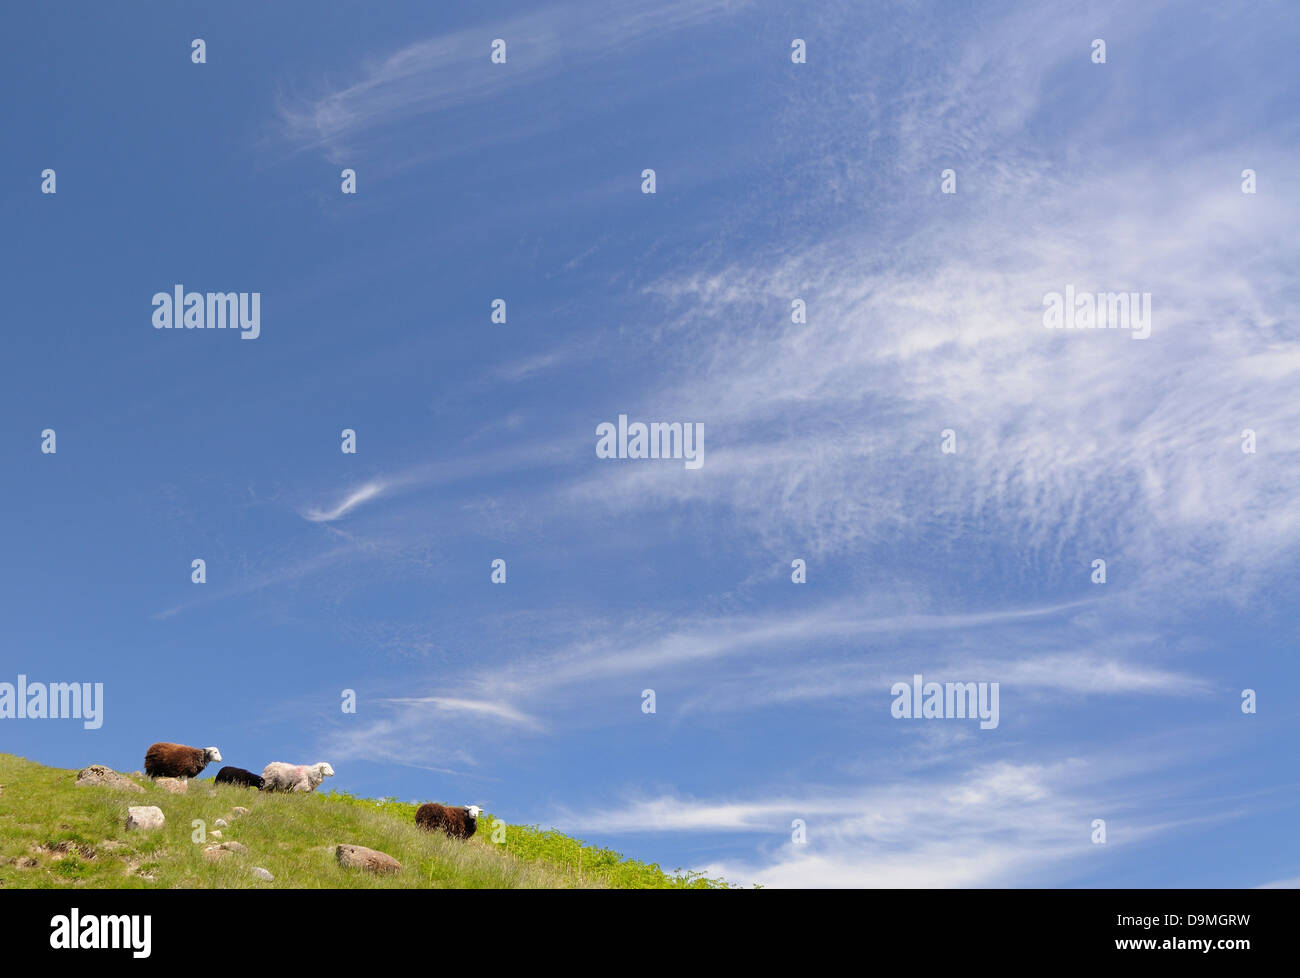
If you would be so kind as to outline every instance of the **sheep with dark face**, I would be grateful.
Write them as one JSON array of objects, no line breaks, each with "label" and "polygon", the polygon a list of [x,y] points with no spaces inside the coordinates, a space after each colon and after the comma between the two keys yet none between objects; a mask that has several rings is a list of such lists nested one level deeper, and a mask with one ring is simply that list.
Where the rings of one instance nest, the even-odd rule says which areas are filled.
[{"label": "sheep with dark face", "polygon": [[420,806],[416,813],[415,820],[418,826],[427,831],[443,830],[451,838],[467,839],[475,834],[478,818],[483,811],[477,804],[458,808],[434,803],[427,803]]},{"label": "sheep with dark face", "polygon": [[225,766],[216,774],[215,783],[262,789],[264,784],[264,778],[254,773],[234,766]]},{"label": "sheep with dark face", "polygon": [[223,759],[217,747],[197,748],[169,742],[159,742],[150,746],[145,754],[144,772],[151,778],[169,777],[176,778],[195,778],[210,762],[219,762]]},{"label": "sheep with dark face", "polygon": [[330,764],[322,762],[309,766],[294,765],[283,762],[272,762],[266,766],[262,774],[264,791],[311,792],[320,785],[325,777],[334,776],[335,772]]}]

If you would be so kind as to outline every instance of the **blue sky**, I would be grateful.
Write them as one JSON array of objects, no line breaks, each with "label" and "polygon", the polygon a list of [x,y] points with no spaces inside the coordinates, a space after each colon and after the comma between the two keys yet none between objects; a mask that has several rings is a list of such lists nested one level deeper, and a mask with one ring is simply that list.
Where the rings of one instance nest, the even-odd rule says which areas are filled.
[{"label": "blue sky", "polygon": [[[136,768],[153,740],[217,746],[231,765],[330,760],[338,790],[484,806],[509,822],[547,824],[641,858],[773,886],[1252,886],[1300,881],[1296,767],[1300,426],[1297,261],[1296,19],[1286,4],[1070,4],[1059,6],[633,1],[622,4],[151,4],[134,11],[32,3],[5,10],[0,207],[7,322],[3,335],[3,680],[104,682],[105,722],[3,720],[0,748],[53,765]],[[260,337],[151,327],[152,296],[174,287],[262,293]],[[1065,288],[1152,293],[1152,335],[1042,329],[1043,296]],[[892,718],[890,687],[913,676],[1000,683],[1000,724]],[[618,417],[705,425],[705,464],[596,458],[595,428]],[[343,167],[357,171],[358,194],[339,192]],[[191,39],[206,40],[207,64],[190,63]],[[357,431],[357,454],[340,452],[341,429]],[[807,64],[791,63],[791,39],[807,41]],[[39,192],[43,169],[57,171],[57,194]],[[57,454],[39,452],[44,428],[57,431]],[[490,63],[492,39],[507,41],[506,64]],[[792,559],[807,560],[807,584],[791,582]],[[192,559],[207,561],[207,583],[190,582]],[[641,193],[642,169],[656,170],[657,194]],[[1242,714],[1242,689],[1256,690],[1258,713]],[[342,689],[357,690],[356,714],[340,711]]]}]

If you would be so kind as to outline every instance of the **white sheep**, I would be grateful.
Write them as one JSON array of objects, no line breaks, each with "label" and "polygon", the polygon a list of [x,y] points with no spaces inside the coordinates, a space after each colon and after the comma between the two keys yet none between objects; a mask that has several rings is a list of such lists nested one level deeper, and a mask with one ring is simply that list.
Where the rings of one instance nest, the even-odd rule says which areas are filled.
[{"label": "white sheep", "polygon": [[319,786],[325,777],[333,776],[335,772],[329,763],[322,762],[309,766],[294,765],[283,762],[272,762],[265,767],[262,773],[264,791],[310,792]]}]

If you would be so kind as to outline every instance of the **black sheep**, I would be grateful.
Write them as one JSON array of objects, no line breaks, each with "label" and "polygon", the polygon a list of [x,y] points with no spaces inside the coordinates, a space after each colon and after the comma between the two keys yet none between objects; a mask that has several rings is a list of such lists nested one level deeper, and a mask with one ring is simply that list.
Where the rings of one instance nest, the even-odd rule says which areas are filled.
[{"label": "black sheep", "polygon": [[250,787],[262,790],[265,780],[259,775],[247,770],[232,766],[225,766],[216,774],[215,783],[220,784],[229,784],[244,787]]}]

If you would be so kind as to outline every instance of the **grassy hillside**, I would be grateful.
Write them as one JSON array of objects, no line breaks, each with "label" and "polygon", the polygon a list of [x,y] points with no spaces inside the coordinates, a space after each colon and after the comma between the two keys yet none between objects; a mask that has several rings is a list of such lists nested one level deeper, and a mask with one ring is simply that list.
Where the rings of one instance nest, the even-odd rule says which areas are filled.
[{"label": "grassy hillside", "polygon": [[[131,779],[143,786],[143,793],[96,786],[75,786],[77,771],[49,768],[12,755],[0,754],[0,887],[221,888],[268,887],[305,888],[568,888],[572,887],[683,888],[726,887],[725,883],[689,873],[672,874],[556,833],[525,826],[507,825],[505,843],[491,842],[492,814],[483,814],[476,837],[464,842],[421,831],[414,824],[415,806],[388,800],[375,801],[342,794],[269,794],[196,780],[185,794],[171,794],[142,777]],[[343,842],[385,851],[403,864],[400,874],[385,877],[343,868],[336,863],[335,846]],[[167,823],[157,831],[125,831],[126,808],[154,804],[164,811]],[[204,846],[234,840],[248,848],[212,863],[204,856]],[[207,838],[194,842],[194,819],[205,822]],[[271,883],[255,877],[253,867],[266,868],[275,878]],[[229,822],[218,839],[211,835],[218,817]],[[235,818],[234,806],[247,807],[248,814]]]}]

